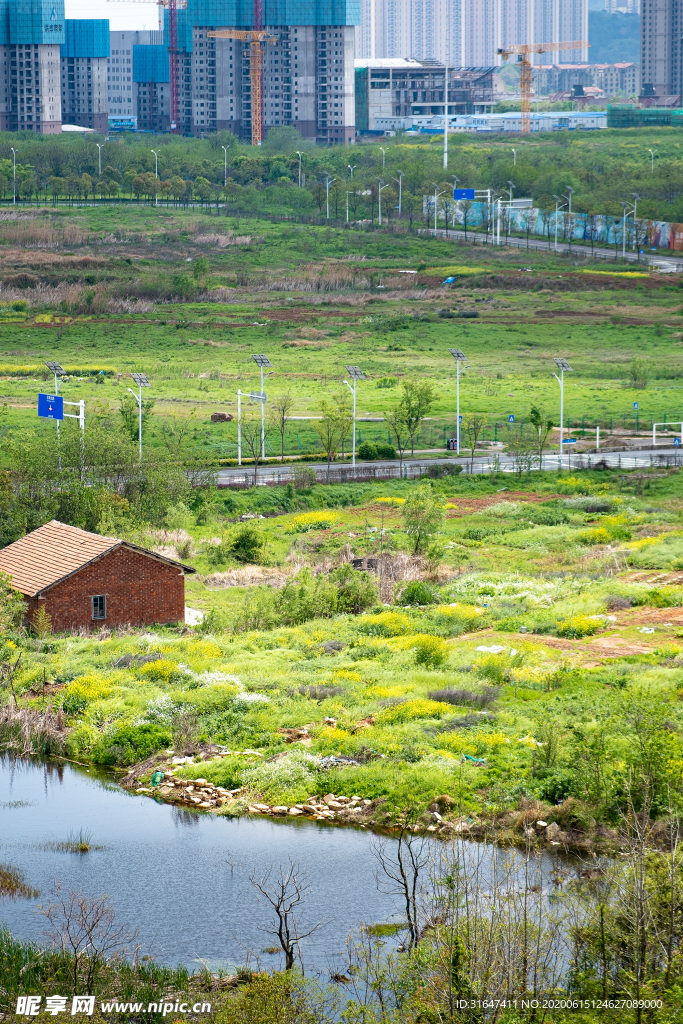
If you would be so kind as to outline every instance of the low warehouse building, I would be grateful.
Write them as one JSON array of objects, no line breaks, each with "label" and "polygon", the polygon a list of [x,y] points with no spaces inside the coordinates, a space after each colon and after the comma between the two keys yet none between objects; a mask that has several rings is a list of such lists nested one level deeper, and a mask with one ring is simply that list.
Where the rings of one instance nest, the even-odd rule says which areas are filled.
[{"label": "low warehouse building", "polygon": [[117,626],[159,624],[184,621],[185,611],[184,575],[195,569],[124,540],[100,536],[53,520],[0,551],[0,571],[12,577],[12,586],[25,597],[28,606],[26,618],[29,623],[39,608],[44,607],[50,618],[52,630],[56,632]]}]

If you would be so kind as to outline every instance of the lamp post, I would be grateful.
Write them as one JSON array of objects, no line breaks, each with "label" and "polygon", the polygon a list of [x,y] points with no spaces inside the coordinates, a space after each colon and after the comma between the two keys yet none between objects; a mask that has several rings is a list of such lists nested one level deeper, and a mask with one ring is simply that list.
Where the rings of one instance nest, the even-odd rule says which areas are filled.
[{"label": "lamp post", "polygon": [[382,217],[381,196],[382,190],[389,187],[389,183],[383,183],[382,179],[378,178],[378,202],[379,222],[379,226],[383,225],[382,224]]},{"label": "lamp post", "polygon": [[[262,354],[253,354],[252,357],[260,368],[261,386],[261,394],[264,395],[264,367],[272,367],[272,364],[266,355]],[[261,436],[262,458],[265,459],[265,398],[263,398],[261,404]]]},{"label": "lamp post", "polygon": [[513,200],[513,194],[512,196],[513,191],[516,187],[509,179],[506,184],[510,187],[506,190],[509,192],[510,202],[511,204]]},{"label": "lamp post", "polygon": [[634,199],[633,208],[634,234],[633,237],[633,249],[634,253],[636,250],[637,238],[636,240],[637,230],[637,225],[636,221],[637,211],[637,203],[639,200],[639,195],[635,193],[631,193]]},{"label": "lamp post", "polygon": [[438,184],[434,183],[435,194],[434,195],[434,226],[435,236],[436,238],[437,224],[437,203],[438,197],[442,194],[444,194],[445,190],[438,192]]},{"label": "lamp post", "polygon": [[16,205],[16,150],[14,147],[10,147],[13,154],[13,204]]},{"label": "lamp post", "polygon": [[559,469],[562,470],[563,446],[563,433],[564,429],[563,420],[563,379],[565,371],[572,372],[572,369],[565,358],[553,358],[560,372],[560,377],[555,372],[553,375],[560,385],[560,446]]},{"label": "lamp post", "polygon": [[139,420],[139,461],[142,462],[142,414],[143,410],[142,395],[142,387],[152,387],[146,374],[142,373],[131,373],[131,377],[138,387],[138,394],[131,388],[126,389],[134,396],[138,406]]},{"label": "lamp post", "polygon": [[353,193],[348,191],[346,193],[346,222],[348,225],[349,221],[349,201],[348,196]]},{"label": "lamp post", "polygon": [[[45,364],[54,376],[54,392],[56,397],[59,394],[58,389],[58,376],[64,376],[65,372],[61,364],[55,361],[49,361]],[[60,435],[60,423],[57,419],[57,433],[58,447],[59,469],[62,469]]]},{"label": "lamp post", "polygon": [[328,220],[330,216],[329,209],[329,189],[331,184],[338,179],[334,178],[330,178],[328,173],[325,184],[326,190],[326,215]]},{"label": "lamp post", "polygon": [[353,172],[357,165],[347,165],[348,168],[350,172],[350,180],[354,179],[353,178]]},{"label": "lamp post", "polygon": [[517,150],[514,148],[512,148],[513,156],[513,166],[516,166],[516,158]]},{"label": "lamp post", "polygon": [[356,441],[356,381],[366,379],[365,375],[358,365],[347,365],[346,368],[353,381],[353,388],[345,379],[344,384],[352,391],[353,397],[353,426],[352,449],[352,467],[355,467]]},{"label": "lamp post", "polygon": [[572,196],[575,190],[570,186],[566,186],[566,194],[562,197],[568,199],[568,214],[571,215],[571,208]]},{"label": "lamp post", "polygon": [[[151,151],[155,156],[155,176],[158,182],[158,152],[152,149]],[[158,206],[158,185],[155,198],[155,205]]]},{"label": "lamp post", "polygon": [[648,149],[649,154],[650,152],[651,158],[651,173],[653,173],[654,169],[654,156],[657,151],[656,150]]},{"label": "lamp post", "polygon": [[224,152],[224,189],[227,184],[227,149],[225,146],[221,146]]},{"label": "lamp post", "polygon": [[97,149],[98,147],[99,169],[99,176],[100,178],[102,174],[101,155],[102,144],[96,143]]},{"label": "lamp post", "polygon": [[462,351],[456,348],[451,348],[449,351],[456,361],[456,415],[457,419],[456,440],[456,449],[458,456],[460,451],[460,424],[459,401],[459,388],[460,366],[460,362],[467,362],[467,359]]},{"label": "lamp post", "polygon": [[296,155],[298,156],[298,185],[301,189],[302,185],[302,155],[301,151],[296,151]]},{"label": "lamp post", "polygon": [[554,251],[557,252],[558,234],[558,214],[560,209],[563,209],[566,203],[560,204],[560,200],[565,197],[559,197],[553,194],[553,199],[554,197],[556,201],[555,222],[555,234]]},{"label": "lamp post", "polygon": [[443,156],[443,169],[447,171],[448,161],[448,128],[449,76],[448,59],[444,63],[444,133]]},{"label": "lamp post", "polygon": [[386,149],[382,147],[379,147],[383,154],[383,157],[382,166],[384,170],[385,165]]},{"label": "lamp post", "polygon": [[399,198],[398,207],[399,219],[401,218],[402,200],[402,178],[405,173],[399,170],[398,173],[399,177],[392,180],[396,181],[399,185]]}]

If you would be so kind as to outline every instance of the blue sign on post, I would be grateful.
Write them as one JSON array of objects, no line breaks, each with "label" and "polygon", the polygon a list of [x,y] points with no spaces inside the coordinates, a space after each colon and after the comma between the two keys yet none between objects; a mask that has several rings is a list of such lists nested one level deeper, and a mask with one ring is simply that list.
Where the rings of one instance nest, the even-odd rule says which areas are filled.
[{"label": "blue sign on post", "polygon": [[634,410],[638,410],[639,407],[638,402],[634,402],[633,404]]},{"label": "blue sign on post", "polygon": [[59,420],[63,420],[64,416],[63,407],[63,398],[60,396],[44,394],[38,394],[38,413],[39,417]]},{"label": "blue sign on post", "polygon": [[510,414],[508,418],[508,422],[513,424],[515,419],[513,414]]},{"label": "blue sign on post", "polygon": [[463,419],[462,415],[458,415],[460,416],[458,418],[460,423],[462,423]]},{"label": "blue sign on post", "polygon": [[462,189],[454,188],[453,192],[453,196],[454,200],[475,200],[475,189]]},{"label": "blue sign on post", "polygon": [[578,439],[572,438],[568,438],[570,439],[563,439],[563,444],[569,444],[576,443]]},{"label": "blue sign on post", "polygon": [[675,446],[679,446],[681,442],[680,443],[680,438],[675,438],[674,440],[674,444]]}]

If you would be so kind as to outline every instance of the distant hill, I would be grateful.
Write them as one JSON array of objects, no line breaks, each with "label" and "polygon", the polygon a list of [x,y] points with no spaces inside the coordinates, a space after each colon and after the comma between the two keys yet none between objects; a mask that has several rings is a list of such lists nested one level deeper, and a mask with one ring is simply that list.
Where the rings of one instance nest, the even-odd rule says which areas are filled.
[{"label": "distant hill", "polygon": [[592,63],[640,62],[640,17],[636,14],[609,14],[604,11],[589,11],[589,40],[591,44],[588,59]]}]

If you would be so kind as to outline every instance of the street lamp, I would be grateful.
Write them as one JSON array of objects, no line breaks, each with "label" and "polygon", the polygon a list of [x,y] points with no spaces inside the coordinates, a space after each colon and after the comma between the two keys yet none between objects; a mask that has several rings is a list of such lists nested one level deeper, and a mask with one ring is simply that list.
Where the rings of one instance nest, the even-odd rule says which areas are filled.
[{"label": "street lamp", "polygon": [[651,173],[653,173],[654,169],[654,156],[657,152],[656,150],[648,149],[648,151],[651,155]]},{"label": "street lamp", "polygon": [[382,165],[384,170],[385,164],[386,149],[382,147],[379,147],[383,154],[383,160]]},{"label": "street lamp", "polygon": [[555,222],[555,240],[554,249],[557,253],[558,229],[558,216],[559,210],[564,208],[568,204],[564,203],[560,205],[560,200],[565,197],[559,197],[553,193],[553,197],[556,201]]},{"label": "street lamp", "polygon": [[142,387],[152,387],[146,374],[142,373],[131,373],[131,377],[138,387],[138,394],[131,388],[127,389],[134,397],[138,405],[139,419],[139,461],[142,462],[142,414],[143,410],[142,395]]},{"label": "street lamp", "polygon": [[[261,386],[261,395],[264,395],[264,368],[268,367],[272,367],[272,364],[266,355],[262,354],[252,354],[252,358],[260,368]],[[265,398],[261,398],[261,435],[262,459],[265,459]]]},{"label": "street lamp", "polygon": [[347,166],[350,171],[350,178],[352,181],[353,176],[353,172],[357,165],[347,165]]},{"label": "street lamp", "polygon": [[509,179],[507,182],[510,199],[510,203],[512,203],[513,199],[512,195],[513,191],[516,187]]},{"label": "street lamp", "polygon": [[634,227],[633,244],[633,251],[636,252],[636,243],[637,227],[636,223],[637,209],[637,203],[640,198],[638,194],[632,193],[634,199],[633,210]]},{"label": "street lamp", "polygon": [[100,179],[102,174],[101,158],[101,154],[102,144],[96,143],[97,149],[98,147],[99,169],[99,173]]},{"label": "street lamp", "polygon": [[228,186],[227,185],[227,149],[225,146],[221,146],[224,152],[224,187]]},{"label": "street lamp", "polygon": [[328,220],[330,216],[329,209],[329,188],[332,183],[338,179],[334,178],[330,178],[328,173],[325,184],[326,190],[326,215]]},{"label": "street lamp", "polygon": [[568,214],[571,215],[571,208],[572,196],[575,190],[570,186],[566,186],[566,194],[562,197],[568,199]]},{"label": "street lamp", "polygon": [[[155,156],[155,176],[158,182],[158,152],[152,149],[151,151]],[[157,188],[155,200],[155,205],[158,206],[158,186]]]},{"label": "street lamp", "polygon": [[352,455],[352,467],[355,467],[356,441],[356,381],[366,379],[365,375],[358,365],[347,365],[346,368],[353,381],[353,388],[345,379],[344,383],[352,391],[353,397],[353,432]]},{"label": "street lamp", "polygon": [[389,183],[383,183],[382,179],[378,178],[378,193],[379,215],[379,226],[381,226],[382,222],[381,194],[382,190],[389,187]]},{"label": "street lamp", "polygon": [[[49,361],[45,364],[54,376],[54,392],[56,397],[58,394],[58,376],[65,376],[66,374],[61,364],[55,361]],[[60,421],[57,419],[57,434],[59,458],[59,467],[61,472],[62,467],[61,460],[60,433]]]},{"label": "street lamp", "polygon": [[437,224],[437,205],[438,197],[442,194],[444,194],[446,190],[442,190],[441,192],[438,192],[438,184],[434,183],[435,194],[434,195],[434,226],[435,236],[436,238]]},{"label": "street lamp", "polygon": [[514,148],[512,148],[513,156],[513,166],[516,166],[516,158],[517,150]]},{"label": "street lamp", "polygon": [[298,170],[298,185],[301,189],[302,181],[302,155],[301,151],[295,151],[299,159],[298,160],[299,167]]},{"label": "street lamp", "polygon": [[10,147],[13,154],[13,204],[16,205],[16,150],[14,147]]},{"label": "street lamp", "polygon": [[460,366],[460,362],[467,362],[467,358],[461,350],[456,348],[451,348],[449,351],[456,361],[456,415],[457,419],[456,440],[456,449],[458,456],[460,451],[460,424],[459,401],[459,388]]},{"label": "street lamp", "polygon": [[562,467],[563,445],[563,389],[564,385],[563,380],[565,370],[572,373],[572,369],[565,358],[553,358],[560,372],[560,377],[555,372],[553,375],[560,385],[560,445],[559,468],[561,471]]},{"label": "street lamp", "polygon": [[405,173],[399,170],[398,173],[399,177],[392,180],[396,181],[399,185],[399,200],[398,207],[399,219],[401,218],[402,200],[402,178]]}]

